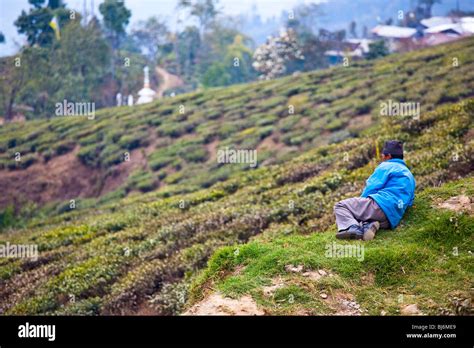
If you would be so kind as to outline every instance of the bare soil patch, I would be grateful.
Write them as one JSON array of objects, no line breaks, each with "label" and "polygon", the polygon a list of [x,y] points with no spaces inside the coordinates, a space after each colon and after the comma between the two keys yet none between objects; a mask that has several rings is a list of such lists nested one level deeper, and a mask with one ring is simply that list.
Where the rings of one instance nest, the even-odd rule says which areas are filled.
[{"label": "bare soil patch", "polygon": [[264,315],[265,313],[263,310],[259,309],[255,301],[251,297],[247,295],[237,299],[233,299],[225,297],[219,293],[214,293],[205,298],[205,299],[194,305],[182,314],[185,315]]}]

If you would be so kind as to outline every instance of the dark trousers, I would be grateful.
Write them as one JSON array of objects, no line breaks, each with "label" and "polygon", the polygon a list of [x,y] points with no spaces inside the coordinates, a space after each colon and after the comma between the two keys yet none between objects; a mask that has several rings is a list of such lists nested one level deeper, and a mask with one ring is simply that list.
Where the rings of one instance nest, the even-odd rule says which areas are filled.
[{"label": "dark trousers", "polygon": [[355,197],[353,198],[345,199],[335,204],[334,208],[334,212],[336,219],[336,223],[339,231],[349,228],[352,225],[359,225],[359,226],[365,222],[379,221],[381,229],[386,229],[390,228],[390,224],[385,215],[375,201],[369,198]]}]

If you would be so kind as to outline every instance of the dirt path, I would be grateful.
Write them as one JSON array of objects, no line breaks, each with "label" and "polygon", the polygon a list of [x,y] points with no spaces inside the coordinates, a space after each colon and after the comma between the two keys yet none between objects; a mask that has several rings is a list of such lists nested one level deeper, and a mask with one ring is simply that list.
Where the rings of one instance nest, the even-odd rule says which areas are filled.
[{"label": "dirt path", "polygon": [[170,73],[164,69],[158,66],[157,66],[155,70],[159,77],[162,82],[159,86],[157,90],[157,94],[158,98],[162,98],[165,91],[169,89],[176,88],[182,86],[184,83],[181,78],[176,75],[174,75]]},{"label": "dirt path", "polygon": [[209,296],[182,314],[185,315],[265,315],[264,311],[258,308],[256,302],[249,296],[244,296],[239,299],[233,299],[222,296],[220,293],[216,293]]}]

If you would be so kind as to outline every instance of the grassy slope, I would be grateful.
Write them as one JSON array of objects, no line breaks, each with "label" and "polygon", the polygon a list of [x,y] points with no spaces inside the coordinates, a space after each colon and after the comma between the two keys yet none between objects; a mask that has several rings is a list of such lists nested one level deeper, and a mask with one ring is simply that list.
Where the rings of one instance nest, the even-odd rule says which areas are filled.
[{"label": "grassy slope", "polygon": [[[34,163],[42,163],[79,146],[78,156],[85,165],[101,172],[105,179],[123,160],[125,152],[138,151],[147,148],[146,164],[135,171],[117,191],[97,200],[81,200],[79,207],[95,207],[104,201],[113,202],[131,192],[153,190],[164,184],[160,189],[161,197],[192,192],[226,180],[234,173],[247,169],[242,166],[224,166],[216,164],[215,149],[226,146],[245,148],[258,148],[259,164],[283,162],[311,148],[357,136],[370,124],[378,121],[381,102],[392,100],[420,102],[422,112],[432,110],[441,104],[454,102],[474,95],[474,40],[469,39],[403,55],[393,55],[381,60],[357,62],[348,66],[313,72],[271,81],[255,83],[192,93],[142,106],[99,110],[94,121],[82,117],[54,117],[50,119],[0,127],[0,179],[3,172],[18,170]],[[16,151],[23,155],[22,163],[14,161]],[[454,68],[451,60],[458,57],[460,65]],[[289,114],[289,104],[294,106],[294,114]],[[184,106],[184,112],[180,114],[180,106]]]},{"label": "grassy slope", "polygon": [[[183,306],[186,289],[196,270],[203,268],[210,255],[219,247],[245,242],[251,237],[265,231],[266,237],[283,233],[301,235],[329,229],[333,221],[331,210],[334,203],[341,198],[357,194],[375,165],[375,146],[390,138],[398,138],[406,141],[407,157],[421,189],[467,175],[473,170],[472,131],[474,100],[467,100],[460,104],[438,108],[436,112],[423,111],[420,120],[387,118],[370,128],[360,131],[360,136],[327,146],[316,147],[278,165],[265,167],[230,175],[229,179],[210,188],[184,194],[155,192],[114,201],[96,208],[36,219],[28,227],[0,235],[0,242],[39,244],[41,255],[38,261],[0,259],[0,313],[16,314],[31,313],[57,314],[136,313],[146,309],[161,314],[177,313]],[[425,51],[397,58],[406,62],[415,57],[437,57],[438,63],[448,60],[449,55]],[[472,49],[471,40],[451,46],[462,54]],[[376,62],[376,71],[396,58]],[[285,85],[292,78],[271,82]],[[339,69],[314,74],[337,74]],[[457,283],[456,287],[463,290],[465,285]],[[180,200],[186,204],[180,209]],[[76,302],[69,301],[73,294]]]},{"label": "grassy slope", "polygon": [[[281,231],[268,235],[264,233],[251,242],[242,246],[222,248],[214,254],[205,271],[197,278],[192,289],[193,302],[200,300],[209,292],[218,290],[227,296],[237,298],[246,294],[250,294],[268,314],[305,314],[316,315],[337,313],[341,308],[335,304],[342,299],[351,298],[359,303],[363,314],[380,315],[383,311],[390,315],[400,314],[400,309],[409,304],[416,304],[423,314],[467,314],[470,308],[463,301],[471,298],[472,275],[474,271],[471,251],[473,246],[474,217],[462,212],[453,212],[433,207],[437,202],[462,193],[474,197],[474,179],[469,177],[439,187],[427,189],[417,196],[415,206],[408,211],[401,227],[393,231],[380,231],[375,240],[370,242],[336,242],[334,229],[321,233],[287,236]],[[334,242],[340,245],[360,245],[364,247],[364,259],[326,257],[326,248]],[[323,269],[334,276],[311,280],[299,273],[284,270],[286,265],[304,265],[304,271]],[[264,287],[273,285],[272,280],[281,285],[272,293],[264,293]],[[321,298],[321,293],[330,294],[328,299]]]}]

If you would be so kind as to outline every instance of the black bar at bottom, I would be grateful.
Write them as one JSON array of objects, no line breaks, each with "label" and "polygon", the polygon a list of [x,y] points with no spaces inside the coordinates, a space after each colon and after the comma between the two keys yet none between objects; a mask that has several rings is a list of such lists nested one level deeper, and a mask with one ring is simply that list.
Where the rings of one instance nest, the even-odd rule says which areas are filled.
[{"label": "black bar at bottom", "polygon": [[[7,348],[16,345],[32,345],[85,344],[114,345],[127,344],[135,346],[149,344],[154,345],[185,344],[200,345],[254,344],[258,345],[273,344],[294,345],[303,344],[325,344],[329,345],[342,344],[346,345],[391,344],[467,346],[472,346],[473,338],[473,317],[201,317],[71,317],[1,316],[0,321],[0,347]],[[42,334],[48,337],[19,337],[20,328],[27,336]],[[52,339],[51,328],[43,325],[54,325],[54,342]]]}]

